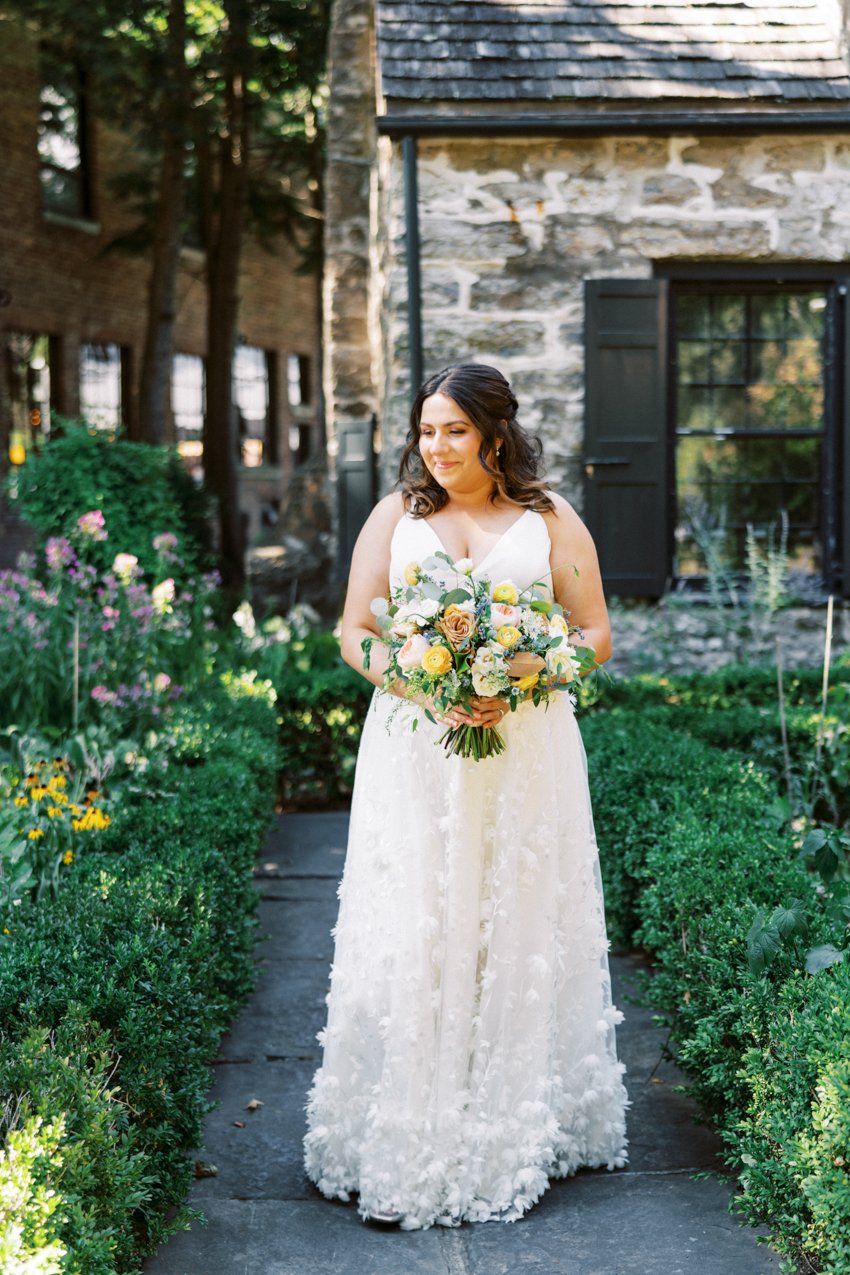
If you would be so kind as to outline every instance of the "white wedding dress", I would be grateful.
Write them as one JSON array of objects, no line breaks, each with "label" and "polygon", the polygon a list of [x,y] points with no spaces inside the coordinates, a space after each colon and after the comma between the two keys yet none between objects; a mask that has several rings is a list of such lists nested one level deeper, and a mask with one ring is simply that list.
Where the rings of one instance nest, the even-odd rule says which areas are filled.
[{"label": "white wedding dress", "polygon": [[[569,697],[560,692],[547,708],[524,702],[500,727],[508,746],[502,755],[479,762],[448,756],[435,742],[442,730],[419,714],[419,728],[412,732],[413,706],[376,691],[360,744],[325,1030],[319,1036],[325,1051],[309,1096],[305,1162],[308,1175],[324,1195],[345,1200],[358,1192],[360,1212],[390,1209],[402,1213],[404,1228],[496,1219],[513,1222],[538,1200],[551,1178],[566,1177],[582,1166],[620,1168],[626,1161],[624,1066],[616,1056],[615,1025],[623,1015],[612,1006],[602,891],[582,744]],[[520,588],[549,576],[550,540],[543,516],[527,509],[472,573],[496,583],[511,578]],[[392,540],[391,582],[399,585],[405,565],[443,548],[429,522],[403,516]]]}]

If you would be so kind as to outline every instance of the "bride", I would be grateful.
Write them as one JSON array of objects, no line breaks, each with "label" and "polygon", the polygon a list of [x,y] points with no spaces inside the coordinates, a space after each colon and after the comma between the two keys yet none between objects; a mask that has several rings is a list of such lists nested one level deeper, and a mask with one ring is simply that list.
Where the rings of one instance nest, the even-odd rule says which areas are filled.
[{"label": "bride", "polygon": [[[340,903],[323,1058],[309,1094],[305,1170],[324,1195],[346,1200],[356,1193],[363,1218],[413,1228],[490,1220],[515,1221],[538,1200],[552,1178],[566,1177],[582,1166],[614,1169],[626,1163],[624,1065],[616,1059],[615,1025],[623,1015],[612,1006],[603,900],[582,745],[570,697],[562,691],[546,706],[524,701],[512,714],[500,698],[481,697],[432,724],[399,687],[374,694],[360,745]],[[378,632],[369,603],[403,581],[405,568],[438,552],[472,560],[475,577],[525,587],[544,580],[603,662],[611,653],[609,625],[593,541],[577,515],[539,476],[541,446],[517,423],[517,402],[505,378],[490,366],[451,366],[430,379],[415,398],[398,491],[379,502],[364,527],[354,552],[342,628],[343,658],[380,688],[387,651],[376,643],[366,672],[360,642]],[[436,742],[446,723],[499,727],[507,749],[481,761],[446,755]]]}]

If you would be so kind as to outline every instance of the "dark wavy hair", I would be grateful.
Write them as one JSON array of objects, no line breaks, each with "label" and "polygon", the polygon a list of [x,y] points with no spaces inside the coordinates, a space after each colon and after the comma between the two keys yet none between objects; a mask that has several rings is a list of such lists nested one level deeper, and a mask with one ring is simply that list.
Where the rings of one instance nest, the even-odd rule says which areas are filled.
[{"label": "dark wavy hair", "polygon": [[439,392],[454,400],[481,434],[479,462],[493,480],[492,501],[501,495],[517,504],[540,511],[555,509],[540,473],[542,446],[540,440],[523,429],[517,419],[518,403],[507,380],[497,369],[483,364],[466,363],[447,367],[429,378],[421,387],[412,406],[406,444],[400,460],[399,480],[406,509],[415,517],[426,517],[443,508],[449,496],[424,465],[419,448],[421,414],[425,400]]}]

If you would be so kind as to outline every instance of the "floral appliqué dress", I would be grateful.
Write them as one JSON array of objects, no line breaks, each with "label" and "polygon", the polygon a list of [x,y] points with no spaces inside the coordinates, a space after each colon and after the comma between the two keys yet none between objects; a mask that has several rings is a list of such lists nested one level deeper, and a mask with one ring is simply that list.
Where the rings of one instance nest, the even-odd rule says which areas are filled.
[{"label": "floral appliqu\u00e9 dress", "polygon": [[[623,1016],[612,1004],[603,898],[582,743],[569,696],[560,692],[547,707],[524,703],[500,726],[508,745],[503,754],[480,761],[447,756],[435,742],[442,730],[423,717],[413,733],[414,707],[378,690],[367,716],[359,752],[329,994],[323,1058],[309,1095],[305,1159],[307,1174],[324,1195],[345,1200],[357,1193],[361,1213],[394,1209],[407,1229],[467,1221],[516,1220],[538,1200],[552,1178],[566,1177],[582,1166],[616,1168],[626,1163],[624,1066],[616,1057],[615,1026]],[[495,583],[509,578],[520,587],[550,578],[550,542],[544,517],[527,509],[472,572]],[[404,567],[443,548],[429,522],[405,515],[393,533],[390,574],[393,586],[402,582]]]}]

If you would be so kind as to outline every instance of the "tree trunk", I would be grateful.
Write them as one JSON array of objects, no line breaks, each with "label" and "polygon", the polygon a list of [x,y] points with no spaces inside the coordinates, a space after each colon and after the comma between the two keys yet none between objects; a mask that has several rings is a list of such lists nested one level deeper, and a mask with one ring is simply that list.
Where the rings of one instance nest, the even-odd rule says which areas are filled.
[{"label": "tree trunk", "polygon": [[218,186],[207,256],[208,304],[207,327],[207,401],[203,440],[205,481],[218,503],[220,568],[225,588],[237,594],[244,590],[244,539],[238,487],[239,445],[233,401],[232,367],[237,334],[239,269],[246,207],[250,128],[246,83],[250,52],[244,0],[226,0],[224,7],[227,23],[225,43],[225,122],[218,143]]},{"label": "tree trunk", "polygon": [[160,168],[153,256],[149,285],[145,335],[136,418],[138,433],[142,440],[156,444],[163,442],[165,435],[176,310],[176,297],[185,185],[185,164],[188,82],[185,59],[186,31],[185,0],[171,0],[169,11],[167,77],[164,99],[163,149]]}]

